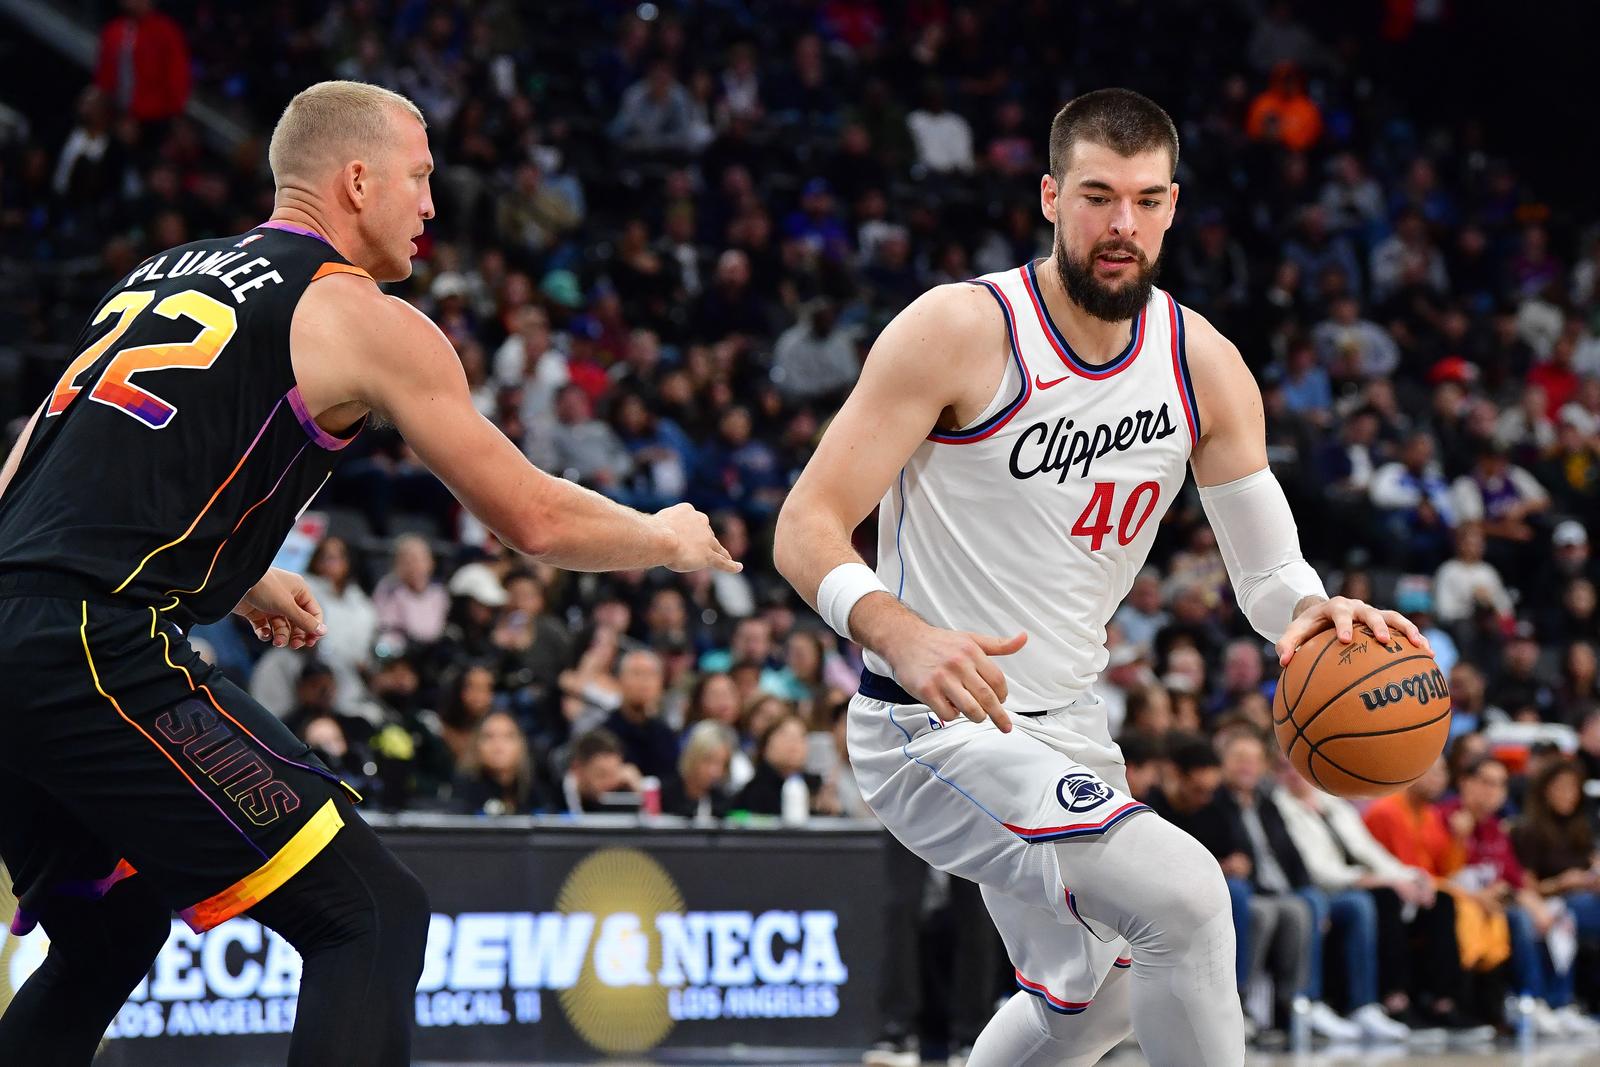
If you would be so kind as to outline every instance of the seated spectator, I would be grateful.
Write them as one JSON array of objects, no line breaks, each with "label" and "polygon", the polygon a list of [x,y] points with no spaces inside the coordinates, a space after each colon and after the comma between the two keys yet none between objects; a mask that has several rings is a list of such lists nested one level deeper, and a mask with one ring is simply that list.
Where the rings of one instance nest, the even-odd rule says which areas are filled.
[{"label": "seated spectator", "polygon": [[427,540],[417,535],[403,535],[395,540],[392,569],[378,582],[372,597],[382,638],[404,645],[431,645],[443,635],[449,608],[449,596],[444,586],[434,579],[435,559]]},{"label": "seated spectator", "polygon": [[1517,857],[1505,822],[1499,815],[1507,800],[1509,772],[1503,763],[1486,755],[1467,764],[1459,778],[1459,796],[1442,802],[1440,809],[1451,834],[1454,862],[1449,873],[1460,911],[1472,918],[1474,910],[1486,919],[1487,946],[1500,956],[1499,938],[1506,937],[1518,995],[1535,997],[1534,1022],[1540,1033],[1551,1037],[1568,1031],[1571,1012],[1564,1012],[1571,988],[1545,961],[1545,946],[1558,917],[1532,887]]},{"label": "seated spectator", "polygon": [[471,747],[479,726],[495,706],[494,671],[486,664],[472,663],[463,667],[447,678],[444,684],[444,695],[439,710],[440,734],[451,753],[457,769],[465,766],[471,754]]},{"label": "seated spectator", "polygon": [[[1456,931],[1456,915],[1452,896],[1437,893],[1431,873],[1402,864],[1371,835],[1354,804],[1318,790],[1283,761],[1278,776],[1283,788],[1274,795],[1286,826],[1317,888],[1329,897],[1335,942],[1344,950],[1352,1018],[1369,1037],[1400,1039],[1408,1034],[1387,1024],[1397,1022],[1418,1027],[1446,1026],[1459,1030],[1472,1026],[1460,1011],[1465,990]],[[1367,911],[1366,900],[1376,912],[1374,925],[1349,918]],[[1424,967],[1413,968],[1413,940],[1420,946]]]},{"label": "seated spectator", "polygon": [[625,759],[644,775],[655,777],[665,785],[676,777],[679,753],[677,735],[661,718],[665,673],[661,657],[653,651],[640,649],[623,654],[618,671],[620,703],[605,721],[604,726],[620,743]]},{"label": "seated spectator", "polygon": [[944,90],[937,81],[929,81],[924,89],[922,106],[908,114],[907,124],[916,148],[917,162],[928,171],[940,174],[952,172],[970,173],[975,167],[972,131],[966,119],[956,112],[947,108]]},{"label": "seated spectator", "polygon": [[1321,139],[1323,128],[1321,113],[1316,104],[1306,92],[1304,76],[1294,64],[1285,62],[1276,65],[1272,72],[1270,85],[1252,101],[1246,119],[1246,132],[1254,140],[1275,142],[1294,152],[1303,152],[1313,147]]},{"label": "seated spectator", "polygon": [[814,731],[831,729],[831,709],[841,696],[830,689],[824,676],[827,647],[822,635],[813,630],[791,632],[785,646],[785,667],[777,673],[772,692],[796,705],[797,710]]},{"label": "seated spectator", "polygon": [[603,492],[614,492],[622,488],[633,468],[633,458],[616,433],[606,422],[594,417],[588,393],[580,386],[573,384],[562,388],[556,396],[556,426],[552,439],[554,462],[552,472]]},{"label": "seated spectator", "polygon": [[[1549,906],[1559,904],[1565,915],[1556,922],[1571,925],[1568,935],[1591,948],[1600,940],[1600,856],[1596,853],[1594,832],[1583,804],[1584,768],[1577,761],[1559,757],[1531,778],[1524,814],[1512,830],[1512,845],[1530,880],[1532,890]],[[1572,1003],[1576,961],[1569,958],[1563,967],[1555,961],[1554,938],[1547,938],[1544,965],[1549,1002],[1569,1034],[1579,1036],[1600,1034],[1600,1024]]]},{"label": "seated spectator", "polygon": [[1166,689],[1161,684],[1153,683],[1127,694],[1125,715],[1122,726],[1121,737],[1138,737],[1152,743],[1160,744],[1174,728],[1174,718],[1171,699]]},{"label": "seated spectator", "polygon": [[302,719],[297,734],[327,767],[358,792],[365,794],[371,789],[373,757],[364,744],[350,736],[342,719],[331,712],[320,711],[311,713]]},{"label": "seated spectator", "polygon": [[1282,381],[1285,403],[1289,411],[1320,426],[1326,426],[1332,419],[1332,392],[1327,372],[1317,361],[1318,357],[1314,343],[1301,339],[1290,346]]},{"label": "seated spectator", "polygon": [[1354,352],[1361,375],[1365,377],[1385,377],[1391,375],[1399,365],[1400,354],[1399,347],[1389,333],[1376,323],[1361,317],[1359,301],[1351,294],[1332,302],[1329,317],[1313,327],[1311,340],[1318,356],[1326,366],[1334,366],[1342,352]]},{"label": "seated spectator", "polygon": [[1446,625],[1454,625],[1466,621],[1482,610],[1499,619],[1508,620],[1513,616],[1513,603],[1497,569],[1484,559],[1486,541],[1482,524],[1473,521],[1463,523],[1454,531],[1455,555],[1440,566],[1434,580],[1434,596],[1437,618]]},{"label": "seated spectator", "polygon": [[1504,567],[1520,563],[1533,567],[1538,562],[1530,548],[1537,532],[1531,521],[1550,507],[1550,496],[1533,476],[1522,468],[1511,464],[1505,450],[1490,440],[1480,446],[1473,468],[1452,485],[1452,509],[1457,522],[1481,522],[1487,541],[1486,554]]},{"label": "seated spectator", "polygon": [[780,334],[774,346],[772,378],[784,398],[795,403],[836,401],[853,386],[860,373],[860,359],[857,352],[858,331],[855,327],[840,323],[836,306],[829,300],[818,300],[804,311],[798,321]]},{"label": "seated spectator", "polygon": [[1402,448],[1399,459],[1383,465],[1373,475],[1369,490],[1372,505],[1378,509],[1389,533],[1400,550],[1401,563],[1411,569],[1431,569],[1444,555],[1454,518],[1448,487],[1434,456],[1434,441],[1429,432],[1418,430],[1408,436]]},{"label": "seated spectator", "polygon": [[1146,566],[1136,577],[1125,600],[1117,610],[1112,619],[1130,644],[1152,648],[1156,634],[1172,619],[1162,606],[1162,574],[1156,567]]},{"label": "seated spectator", "polygon": [[476,814],[495,815],[526,814],[541,810],[549,803],[530,756],[527,740],[513,716],[503,711],[494,711],[485,716],[479,723],[455,784],[454,794],[463,810]]},{"label": "seated spectator", "polygon": [[1428,235],[1427,222],[1421,212],[1408,207],[1397,219],[1394,234],[1373,248],[1370,260],[1371,296],[1374,304],[1381,305],[1402,288],[1408,277],[1416,277],[1435,293],[1447,292],[1449,281],[1443,257]]},{"label": "seated spectator", "polygon": [[330,667],[314,658],[304,660],[296,680],[293,703],[282,716],[284,723],[293,732],[300,733],[306,723],[315,718],[336,713],[338,695],[336,677]]},{"label": "seated spectator", "polygon": [[1552,721],[1555,717],[1555,687],[1545,673],[1539,646],[1527,624],[1521,624],[1517,632],[1504,642],[1500,662],[1488,688],[1488,696],[1491,702],[1503,708],[1514,719],[1530,722]]},{"label": "seated spectator", "polygon": [[[624,760],[620,742],[607,729],[597,728],[579,736],[571,747],[568,768],[562,783],[564,809],[569,814],[578,815],[592,813],[637,811],[639,806],[637,797],[642,777],[638,769]],[[616,794],[635,794],[630,798],[617,797]]]},{"label": "seated spectator", "polygon": [[608,128],[609,135],[625,150],[635,154],[688,153],[700,147],[695,143],[696,126],[693,102],[687,89],[674,78],[671,63],[665,59],[659,59],[651,65],[645,78],[629,87],[623,95],[620,108]]},{"label": "seated spectator", "polygon": [[722,723],[711,720],[703,720],[686,730],[676,778],[665,784],[662,793],[662,813],[697,819],[721,818],[731,807],[727,789],[731,759],[734,748],[732,731]]},{"label": "seated spectator", "polygon": [[505,687],[519,693],[519,700],[531,705],[531,716],[539,725],[535,731],[549,733],[551,741],[565,740],[564,718],[560,714],[558,696],[559,679],[572,654],[569,635],[565,627],[546,610],[547,599],[544,587],[535,575],[525,570],[514,570],[505,577],[503,585],[507,596],[506,610],[496,624],[490,641],[499,652],[499,672]]},{"label": "seated spectator", "polygon": [[807,756],[807,730],[803,719],[793,712],[784,712],[760,733],[754,776],[733,798],[732,809],[773,816],[783,815],[782,795],[785,784],[792,778],[799,777],[805,782],[809,796],[814,798],[820,784],[813,776],[804,774]]},{"label": "seated spectator", "polygon": [[1265,678],[1262,641],[1254,636],[1231,640],[1225,648],[1221,676],[1205,710],[1209,718],[1238,707],[1249,695],[1270,698],[1276,683]]},{"label": "seated spectator", "polygon": [[312,553],[306,577],[307,586],[321,606],[327,632],[316,644],[317,657],[334,671],[341,711],[357,712],[367,704],[367,690],[365,680],[378,630],[378,618],[375,606],[355,579],[348,546],[342,538],[330,535],[324,538]]},{"label": "seated spectator", "polygon": [[1152,738],[1143,734],[1124,734],[1117,739],[1117,745],[1123,757],[1128,785],[1128,792],[1134,799],[1146,802],[1159,791],[1160,783],[1171,773],[1165,740]]}]

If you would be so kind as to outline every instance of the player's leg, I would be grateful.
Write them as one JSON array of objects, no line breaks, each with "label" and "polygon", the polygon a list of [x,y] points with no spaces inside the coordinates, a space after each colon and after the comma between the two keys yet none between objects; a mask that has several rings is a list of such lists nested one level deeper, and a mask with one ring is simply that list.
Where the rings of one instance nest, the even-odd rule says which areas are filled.
[{"label": "player's leg", "polygon": [[18,936],[38,922],[51,940],[45,959],[0,1012],[0,1063],[64,1067],[83,1067],[91,1062],[98,1044],[128,996],[147,972],[171,930],[170,910],[145,879],[108,877],[118,866],[86,830],[37,789],[8,770],[0,769],[0,855],[6,863],[1,873],[25,899],[14,914],[0,916]]},{"label": "player's leg", "polygon": [[986,885],[982,894],[1014,964],[1018,991],[985,1026],[975,1045],[967,1067],[1053,1067],[1094,1063],[1133,1031],[1127,977],[1129,961],[1122,941],[1102,942],[1080,923],[1063,924],[1053,912]]},{"label": "player's leg", "polygon": [[310,862],[276,891],[249,911],[249,916],[278,932],[301,954],[303,965],[295,1024],[288,1060],[289,1067],[307,1067],[328,1062],[329,1050],[340,1050],[340,1063],[353,1067],[408,1065],[414,992],[420,975],[430,915],[424,891],[417,879],[384,847],[370,827],[349,810],[344,829]]},{"label": "player's leg", "polygon": [[0,1020],[0,1063],[32,1065],[36,1067],[88,1067],[101,1040],[130,993],[148,971],[171,930],[171,911],[145,880],[129,878],[113,886],[101,900],[54,895],[38,917],[51,942],[45,959],[16,993]]},{"label": "player's leg", "polygon": [[[414,994],[422,966],[430,915],[424,888],[363,822],[341,790],[333,787],[326,794],[342,825],[336,834],[276,889],[249,908],[247,914],[280,933],[301,955],[304,962],[288,1067],[306,1067],[327,1062],[328,1050],[339,1049],[340,1062],[348,1067],[399,1067],[408,1063]],[[206,683],[216,704],[268,746],[299,763],[315,757],[293,750],[294,738],[246,693],[216,673]]]},{"label": "player's leg", "polygon": [[1091,1067],[1132,1032],[1130,989],[1127,968],[1114,968],[1101,985],[1092,1003],[1079,1014],[1067,1015],[1052,1011],[1045,1000],[1023,991],[1014,994],[991,1019],[975,1045],[967,1067]]},{"label": "player's leg", "polygon": [[1130,985],[1133,1025],[1142,1049],[1153,1067],[1235,1067],[1243,1060],[1243,1026],[1234,977],[1235,938],[1229,894],[1216,860],[1192,837],[1153,814],[1139,814],[1097,836],[1065,840],[1053,845],[1063,882],[1071,888],[1071,900],[1088,929],[1108,939],[1119,936],[1129,942],[1133,962]]},{"label": "player's leg", "polygon": [[[51,664],[53,681],[24,738],[27,776],[105,843],[111,855],[126,857],[159,896],[199,932],[246,912],[294,882],[289,899],[299,902],[290,940],[313,955],[334,944],[369,957],[383,984],[415,986],[429,917],[420,891],[355,816],[337,779],[266,709],[201,661],[178,633],[154,616],[85,604],[52,602],[36,607],[37,621],[21,644],[34,661]],[[370,1009],[374,999],[391,1003],[368,986],[335,987],[318,982],[322,1009],[349,1012],[363,1035],[336,1051],[342,1062],[404,1063],[404,1053],[389,1054],[405,1021]],[[298,878],[333,842],[351,838],[302,879]],[[380,932],[362,937],[363,926]]]}]

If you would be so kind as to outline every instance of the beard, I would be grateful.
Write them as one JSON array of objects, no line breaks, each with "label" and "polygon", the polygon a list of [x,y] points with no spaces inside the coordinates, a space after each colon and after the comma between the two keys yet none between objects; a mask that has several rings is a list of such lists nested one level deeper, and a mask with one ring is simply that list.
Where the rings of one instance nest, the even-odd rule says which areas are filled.
[{"label": "beard", "polygon": [[[1122,322],[1134,318],[1148,301],[1161,265],[1161,256],[1153,265],[1134,243],[1113,240],[1098,243],[1085,258],[1074,257],[1058,234],[1055,250],[1058,274],[1069,297],[1091,316],[1109,322]],[[1107,287],[1095,277],[1094,266],[1097,256],[1107,252],[1122,252],[1134,256],[1138,269],[1137,276],[1116,288]]]}]

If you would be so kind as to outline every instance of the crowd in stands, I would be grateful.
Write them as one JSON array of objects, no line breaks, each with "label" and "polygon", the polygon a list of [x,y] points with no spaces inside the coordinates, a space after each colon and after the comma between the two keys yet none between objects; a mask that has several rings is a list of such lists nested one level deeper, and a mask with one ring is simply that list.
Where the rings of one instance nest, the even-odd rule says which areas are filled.
[{"label": "crowd in stands", "polygon": [[[1254,1012],[1263,1031],[1285,1028],[1301,996],[1315,1030],[1332,1038],[1505,1024],[1505,993],[1521,996],[1538,1031],[1594,1040],[1600,907],[1593,818],[1600,785],[1600,571],[1589,540],[1600,519],[1600,233],[1528,184],[1478,123],[1421,124],[1372,71],[1439,31],[1443,5],[1397,4],[1362,34],[1336,32],[1288,4],[1184,5],[1183,34],[1156,32],[1141,5],[985,5],[935,0],[603,5],[368,0],[269,6],[174,0],[150,48],[187,57],[193,84],[141,53],[123,20],[106,29],[97,71],[69,122],[15,102],[0,130],[0,302],[9,410],[20,421],[57,375],[88,307],[145,255],[198,237],[249,230],[272,210],[262,137],[293,91],[327,76],[375,81],[410,95],[429,119],[438,206],[409,281],[391,289],[426,310],[456,347],[479,407],[540,466],[647,510],[685,499],[708,512],[743,573],[576,575],[515,558],[460,509],[391,431],[365,431],[315,506],[304,565],[330,627],[314,653],[262,648],[235,619],[197,630],[195,640],[380,807],[506,814],[658,810],[698,820],[792,814],[797,782],[812,817],[870,817],[843,759],[842,719],[861,664],[774,573],[769,551],[776,512],[883,325],[921,291],[1050,254],[1036,195],[1050,116],[1077,91],[1126,82],[1164,104],[1180,126],[1182,196],[1159,282],[1235,340],[1263,386],[1271,461],[1294,506],[1305,551],[1335,591],[1406,611],[1427,633],[1454,695],[1450,764],[1364,811],[1312,789],[1275,757],[1269,730],[1274,661],[1234,608],[1225,570],[1191,487],[1166,517],[1155,553],[1108,630],[1111,659],[1100,686],[1136,792],[1212,848],[1235,893],[1241,996],[1268,974],[1278,1001]],[[190,91],[249,133],[225,147],[181,109]],[[918,1029],[915,1003],[884,1019],[890,1047]]]}]

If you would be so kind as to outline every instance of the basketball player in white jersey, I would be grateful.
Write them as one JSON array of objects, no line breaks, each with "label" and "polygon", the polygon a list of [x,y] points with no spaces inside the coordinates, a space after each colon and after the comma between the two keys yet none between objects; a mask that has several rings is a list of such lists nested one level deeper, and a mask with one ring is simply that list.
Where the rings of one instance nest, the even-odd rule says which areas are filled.
[{"label": "basketball player in white jersey", "polygon": [[[1053,120],[1042,211],[1056,228],[1050,259],[923,294],[887,327],[780,516],[774,555],[782,572],[838,631],[865,647],[868,668],[849,710],[849,752],[864,796],[893,834],[934,866],[977,882],[1008,948],[1020,988],[975,1042],[971,1067],[1088,1067],[1133,1030],[1153,1067],[1240,1067],[1245,1053],[1228,894],[1217,861],[1192,838],[1133,801],[1093,683],[1106,662],[1106,624],[1145,561],[1160,521],[1192,467],[1243,613],[1286,662],[1299,642],[1330,626],[1347,642],[1357,621],[1386,641],[1391,626],[1422,646],[1417,628],[1398,614],[1327,594],[1302,555],[1285,496],[1268,468],[1260,392],[1234,345],[1152,283],[1176,202],[1177,131],[1162,108],[1132,91],[1109,89],[1074,99]],[[851,550],[850,533],[879,504],[880,560],[875,574]]]}]

